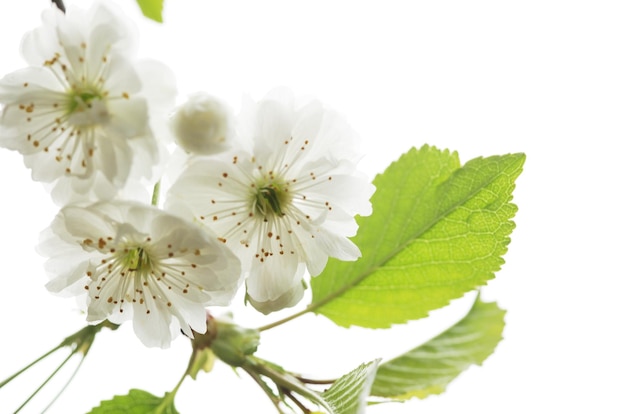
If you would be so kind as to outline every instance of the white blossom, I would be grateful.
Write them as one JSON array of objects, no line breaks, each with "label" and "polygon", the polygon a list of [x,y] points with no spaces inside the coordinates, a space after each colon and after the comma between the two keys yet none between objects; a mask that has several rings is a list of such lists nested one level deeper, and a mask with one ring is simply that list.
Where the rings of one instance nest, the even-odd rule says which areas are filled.
[{"label": "white blossom", "polygon": [[103,3],[95,3],[94,7],[86,11],[70,7],[66,16],[54,6],[43,13],[41,26],[25,35],[22,44],[22,53],[29,66],[9,74],[0,80],[0,103],[4,104],[0,124],[0,145],[23,153],[25,165],[32,169],[32,179],[53,184],[55,201],[61,204],[79,200],[93,201],[110,198],[132,178],[148,177],[159,158],[159,145],[153,134],[149,121],[168,111],[173,105],[175,90],[173,74],[163,65],[150,61],[136,61],[135,56],[135,33],[125,20]]},{"label": "white blossom", "polygon": [[199,92],[190,96],[184,104],[177,108],[170,122],[177,144],[190,154],[209,155],[225,151],[229,148],[231,135],[231,116],[225,105],[215,98],[205,93]]},{"label": "white blossom", "polygon": [[360,255],[359,249],[348,238],[357,232],[356,214],[367,215],[371,213],[370,197],[374,189],[365,176],[356,171],[356,141],[354,133],[338,114],[322,106],[317,100],[297,105],[289,92],[278,90],[257,104],[250,104],[243,112],[240,128],[243,149],[234,151],[224,157],[198,158],[192,161],[173,185],[166,201],[166,207],[182,215],[191,216],[216,233],[221,241],[233,249],[242,260],[242,264],[248,275],[246,282],[248,297],[253,306],[265,313],[294,305],[302,298],[304,269],[314,277],[323,270],[330,256],[343,260],[356,260]]},{"label": "white blossom", "polygon": [[65,206],[42,236],[39,251],[47,257],[46,269],[52,278],[47,286],[50,291],[82,297],[86,294],[87,321],[98,322],[107,319],[116,325],[132,318],[135,332],[146,346],[166,347],[180,330],[192,338],[194,331],[201,333],[206,331],[206,305],[228,305],[239,286],[241,279],[241,267],[238,259],[224,246],[196,225],[151,206],[130,202],[101,202],[87,207]]}]

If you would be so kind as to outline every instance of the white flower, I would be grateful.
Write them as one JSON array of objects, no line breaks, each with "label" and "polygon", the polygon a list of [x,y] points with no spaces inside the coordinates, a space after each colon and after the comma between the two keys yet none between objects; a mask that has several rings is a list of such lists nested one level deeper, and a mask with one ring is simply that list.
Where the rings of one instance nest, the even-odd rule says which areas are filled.
[{"label": "white flower", "polygon": [[150,176],[152,167],[158,162],[159,149],[149,124],[149,117],[159,112],[167,111],[173,102],[175,87],[170,70],[155,62],[137,62],[134,57],[134,33],[121,18],[108,7],[97,2],[89,11],[69,8],[67,16],[54,7],[43,12],[43,25],[25,35],[22,45],[22,53],[30,66],[7,75],[0,82],[0,102],[4,104],[0,126],[0,145],[23,153],[26,167],[32,168],[33,180],[53,183],[55,187],[62,187],[55,201],[61,203],[78,199],[95,200],[111,198],[131,177]]},{"label": "white flower", "polygon": [[229,148],[230,144],[231,126],[230,115],[226,107],[219,101],[213,97],[201,92],[199,92],[190,96],[185,104],[178,107],[171,120],[170,124],[178,144],[186,151],[192,154],[207,155],[223,152]]},{"label": "white flower", "polygon": [[191,215],[215,232],[221,241],[231,247],[242,260],[243,267],[249,274],[246,282],[248,298],[255,307],[265,313],[296,304],[302,298],[304,265],[313,277],[324,269],[329,256],[344,260],[356,260],[360,255],[359,249],[347,238],[357,233],[355,214],[366,215],[371,213],[370,197],[374,189],[365,176],[355,172],[355,134],[340,116],[315,101],[296,106],[291,94],[276,90],[273,95],[244,111],[241,140],[249,142],[246,149],[229,153],[228,159],[200,158],[193,160],[172,187],[165,206],[181,215]]},{"label": "white flower", "polygon": [[43,235],[38,251],[47,256],[46,269],[53,279],[47,284],[48,290],[74,295],[87,294],[87,320],[94,323],[106,319],[117,324],[132,318],[135,332],[146,346],[167,347],[179,330],[192,337],[192,330],[203,334],[206,329],[206,305],[227,305],[239,287],[241,271],[239,260],[224,246],[196,225],[153,207],[130,202],[101,202],[88,207],[70,206],[63,208]]}]

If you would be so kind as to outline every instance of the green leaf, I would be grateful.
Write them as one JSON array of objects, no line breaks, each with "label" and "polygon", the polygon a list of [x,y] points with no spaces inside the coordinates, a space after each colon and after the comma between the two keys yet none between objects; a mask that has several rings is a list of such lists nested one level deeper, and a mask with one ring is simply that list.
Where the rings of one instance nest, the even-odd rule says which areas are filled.
[{"label": "green leaf", "polygon": [[121,396],[115,396],[112,400],[102,401],[98,407],[92,409],[88,414],[153,414],[157,413],[162,414],[179,414],[175,408],[172,399],[167,398],[168,394],[164,397],[157,397],[145,391],[136,389],[131,389],[127,395]]},{"label": "green leaf", "polygon": [[413,148],[374,179],[377,190],[372,198],[373,214],[369,217],[358,217],[359,233],[352,239],[360,249],[363,256],[355,262],[330,261],[322,274],[311,280],[313,299],[307,310],[325,315],[340,326],[356,325],[373,328],[382,328],[427,316],[429,311],[439,308],[488,281],[504,262],[502,258],[510,241],[509,236],[515,226],[511,220],[518,208],[511,203],[514,181],[521,172],[525,158],[524,153],[473,159],[461,167],[456,153],[425,146],[418,150]]},{"label": "green leaf", "polygon": [[448,384],[463,371],[473,364],[479,365],[492,353],[502,337],[505,311],[501,310],[495,303],[487,303],[477,300],[467,315],[455,325],[435,338],[401,356],[380,365],[371,391],[372,395],[400,400],[416,397],[421,398],[442,393]]},{"label": "green leaf", "polygon": [[206,348],[199,350],[194,353],[194,358],[189,368],[188,374],[192,379],[196,380],[197,376],[200,371],[209,372],[213,369],[214,363],[216,358],[214,352],[209,348]]},{"label": "green leaf", "polygon": [[331,387],[322,394],[322,397],[332,409],[332,414],[359,414],[364,413],[367,405],[367,397],[369,396],[372,384],[376,375],[379,359],[369,363],[360,365],[359,367],[338,379]]},{"label": "green leaf", "polygon": [[164,0],[136,0],[144,16],[157,22],[162,23],[163,21],[162,16],[163,4]]}]

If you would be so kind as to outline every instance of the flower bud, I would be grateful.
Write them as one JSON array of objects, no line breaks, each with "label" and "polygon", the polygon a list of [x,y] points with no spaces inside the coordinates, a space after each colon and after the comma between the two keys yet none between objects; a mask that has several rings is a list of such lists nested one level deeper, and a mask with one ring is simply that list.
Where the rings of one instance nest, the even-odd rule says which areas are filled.
[{"label": "flower bud", "polygon": [[215,355],[224,362],[232,366],[241,366],[246,362],[247,357],[255,353],[259,344],[260,334],[258,330],[239,326],[227,320],[217,320],[216,328],[217,334],[211,344],[211,348]]},{"label": "flower bud", "polygon": [[188,101],[184,104],[177,108],[171,120],[171,127],[176,139],[177,144],[189,153],[201,155],[209,155],[225,151],[229,148],[231,125],[229,112],[225,106],[215,98],[203,92],[199,92],[189,96]]}]

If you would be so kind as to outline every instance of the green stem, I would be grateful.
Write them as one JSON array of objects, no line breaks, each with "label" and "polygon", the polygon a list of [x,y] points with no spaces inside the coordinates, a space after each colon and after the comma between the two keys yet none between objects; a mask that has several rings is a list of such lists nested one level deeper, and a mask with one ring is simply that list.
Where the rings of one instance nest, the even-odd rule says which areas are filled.
[{"label": "green stem", "polygon": [[185,371],[172,391],[165,394],[163,400],[159,406],[155,409],[154,414],[162,414],[165,410],[173,405],[175,397],[186,376],[190,374],[197,352],[197,348],[193,348],[193,350],[186,369]]},{"label": "green stem", "polygon": [[306,384],[321,385],[330,385],[334,384],[337,380],[338,379],[324,380],[319,380],[311,379],[303,377],[296,375],[293,376],[301,382]]},{"label": "green stem", "polygon": [[177,393],[183,381],[187,374],[186,372],[178,382],[175,387],[171,392],[166,393],[162,401],[156,409],[155,408],[154,414],[161,414],[165,412],[165,410],[173,406],[174,400]]},{"label": "green stem", "polygon": [[7,384],[15,378],[30,368],[50,355],[60,349],[66,346],[63,342],[57,346],[35,360],[17,372],[6,379],[0,384],[0,388]]},{"label": "green stem", "polygon": [[311,411],[301,402],[288,390],[283,390],[284,395],[297,405],[300,410],[305,414],[311,414]]},{"label": "green stem", "polygon": [[59,371],[71,358],[75,353],[81,353],[83,357],[72,375],[61,391],[52,401],[44,411],[52,405],[73,379],[81,365],[95,339],[95,337],[100,330],[105,327],[114,330],[119,326],[106,321],[104,321],[97,325],[89,325],[83,328],[71,335],[65,338],[61,343],[14,374],[5,380],[0,385],[0,389],[2,387],[32,367],[36,364],[60,349],[66,347],[70,347],[71,351],[70,355],[54,371],[27,399],[15,412],[16,413],[26,406],[30,401]]},{"label": "green stem", "polygon": [[280,388],[289,390],[298,394],[317,404],[332,413],[332,407],[328,406],[328,403],[316,392],[308,388],[294,377],[288,373],[284,372],[280,372],[271,367],[267,362],[257,358],[249,358],[247,363],[251,370],[270,379]]},{"label": "green stem", "polygon": [[151,205],[156,206],[158,206],[160,191],[160,184],[161,184],[160,180],[154,185],[153,190],[151,202]]},{"label": "green stem", "polygon": [[70,377],[61,389],[45,408],[42,412],[42,414],[44,414],[56,401],[63,393],[76,376],[84,361],[86,357],[86,354],[83,354],[82,358]]},{"label": "green stem", "polygon": [[35,397],[42,388],[55,376],[58,372],[72,357],[78,350],[73,350],[70,354],[44,381],[26,400],[17,410],[13,413],[16,414],[29,403],[31,399]]},{"label": "green stem", "polygon": [[269,398],[277,410],[280,414],[284,414],[284,413],[280,406],[280,400],[258,374],[249,367],[243,366],[242,368],[248,373],[261,388]]},{"label": "green stem", "polygon": [[299,317],[317,308],[319,304],[311,304],[301,311],[291,315],[285,318],[263,326],[256,329],[261,332],[279,326],[283,324]]}]

